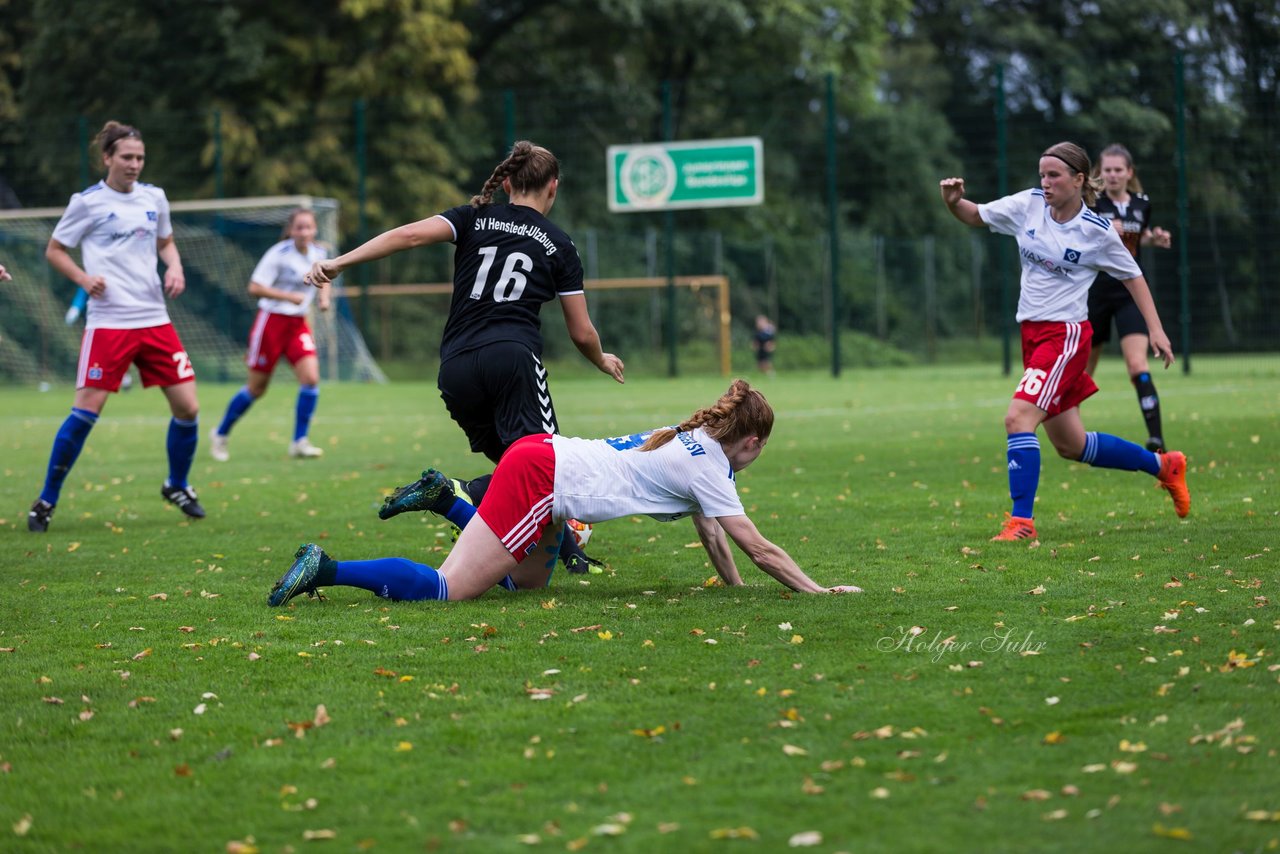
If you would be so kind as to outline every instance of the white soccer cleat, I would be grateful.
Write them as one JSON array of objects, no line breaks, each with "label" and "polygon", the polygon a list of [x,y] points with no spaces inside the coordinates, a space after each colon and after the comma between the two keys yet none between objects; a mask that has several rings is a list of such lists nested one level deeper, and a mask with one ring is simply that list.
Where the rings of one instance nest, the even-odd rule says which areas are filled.
[{"label": "white soccer cleat", "polygon": [[312,445],[307,437],[303,437],[292,442],[289,447],[289,456],[295,458],[317,458],[323,456],[324,451],[320,448]]},{"label": "white soccer cleat", "polygon": [[223,462],[228,461],[230,457],[228,447],[228,437],[218,433],[216,428],[210,432],[210,454],[216,461]]}]

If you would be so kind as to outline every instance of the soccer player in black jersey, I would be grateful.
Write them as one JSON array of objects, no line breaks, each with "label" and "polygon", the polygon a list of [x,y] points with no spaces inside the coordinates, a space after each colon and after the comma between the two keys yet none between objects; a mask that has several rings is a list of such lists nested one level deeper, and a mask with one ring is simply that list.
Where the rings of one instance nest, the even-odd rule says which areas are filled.
[{"label": "soccer player in black jersey", "polygon": [[[1089,320],[1093,328],[1093,346],[1088,365],[1090,376],[1095,373],[1102,346],[1109,340],[1113,317],[1128,371],[1137,394],[1149,437],[1146,447],[1153,451],[1164,450],[1164,442],[1158,396],[1149,369],[1147,354],[1150,344],[1147,326],[1127,289],[1117,280],[1105,273],[1099,273],[1090,290],[1088,302]],[[1094,211],[1111,220],[1126,247],[1136,260],[1141,244],[1170,248],[1172,235],[1164,229],[1151,226],[1151,204],[1138,179],[1131,153],[1123,145],[1113,144],[1102,150],[1095,173],[1102,178],[1104,189],[1093,206]]]},{"label": "soccer player in black jersey", "polygon": [[[559,163],[551,151],[527,141],[518,141],[469,203],[391,230],[334,259],[316,262],[305,280],[321,288],[350,267],[416,247],[445,242],[454,242],[454,290],[442,340],[438,387],[449,412],[468,437],[471,449],[496,463],[510,445],[527,434],[560,432],[541,358],[543,344],[539,318],[541,305],[559,297],[569,335],[583,356],[619,383],[624,382],[624,363],[615,355],[604,351],[587,309],[580,258],[570,237],[547,218],[559,188]],[[567,529],[560,553],[570,571],[585,572],[589,564]],[[467,491],[478,505],[485,480],[478,478]],[[508,203],[495,203],[492,196],[501,187],[508,196]]]}]

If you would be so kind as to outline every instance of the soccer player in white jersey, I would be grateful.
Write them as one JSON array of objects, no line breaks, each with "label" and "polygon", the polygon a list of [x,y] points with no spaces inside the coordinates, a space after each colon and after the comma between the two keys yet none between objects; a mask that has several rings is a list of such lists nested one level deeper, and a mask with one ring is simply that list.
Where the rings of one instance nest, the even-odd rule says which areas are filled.
[{"label": "soccer player in white jersey", "polygon": [[[187,479],[198,443],[198,402],[193,368],[167,313],[165,298],[177,298],[185,289],[185,279],[170,220],[169,203],[162,188],[138,182],[145,162],[145,147],[138,129],[109,120],[94,140],[101,150],[107,177],[72,197],[47,246],[46,257],[52,267],[87,292],[90,297],[76,380],[76,390],[72,410],[55,437],[43,490],[28,512],[28,529],[33,532],[46,532],[65,480],[111,393],[117,391],[130,365],[137,364],[144,387],[160,386],[173,413],[167,434],[168,474],[160,494],[189,517],[203,518],[205,513]],[[81,246],[83,268],[72,259],[67,248]],[[163,281],[157,271],[157,257],[166,264]]]},{"label": "soccer player in white jersey", "polygon": [[611,439],[586,440],[543,433],[518,439],[499,462],[489,490],[477,509],[451,494],[448,479],[434,470],[389,496],[380,516],[430,509],[443,497],[453,499],[452,512],[465,511],[470,521],[450,515],[464,530],[439,570],[401,557],[349,562],[333,560],[315,544],[305,544],[267,598],[269,606],[283,605],[296,595],[330,585],[358,586],[389,600],[458,600],[475,598],[497,584],[510,589],[545,588],[555,567],[563,521],[570,518],[592,523],[643,513],[667,522],[690,514],[709,558],[725,585],[743,584],[727,541],[732,540],[759,568],[789,588],[801,592],[861,592],[855,585],[825,587],[812,580],[783,549],[766,539],[747,516],[736,491],[736,475],[758,458],[770,436],[775,414],[763,395],[739,378],[712,406],[699,410],[677,426]]},{"label": "soccer player in white jersey", "polygon": [[324,452],[308,440],[309,426],[318,401],[319,364],[314,338],[305,316],[313,300],[321,311],[328,310],[330,298],[328,289],[316,290],[302,281],[313,264],[327,257],[326,250],[315,243],[317,225],[314,212],[300,208],[291,214],[285,226],[282,240],[267,250],[251,275],[247,292],[259,298],[257,316],[251,330],[246,362],[248,369],[247,383],[231,398],[221,424],[211,432],[210,451],[215,460],[229,460],[228,436],[232,428],[254,402],[266,393],[275,365],[283,355],[293,367],[299,383],[295,412],[295,430],[288,452],[290,456],[301,458],[320,457]]},{"label": "soccer player in white jersey", "polygon": [[1109,434],[1085,431],[1078,406],[1098,389],[1086,370],[1092,332],[1087,317],[1087,293],[1098,271],[1112,275],[1127,287],[1147,324],[1152,352],[1168,367],[1174,359],[1171,343],[1164,331],[1144,276],[1109,221],[1090,210],[1098,189],[1090,180],[1091,165],[1087,153],[1078,145],[1064,141],[1048,148],[1039,160],[1040,186],[981,205],[965,199],[964,178],[944,178],[940,183],[941,199],[960,222],[1017,237],[1022,265],[1019,302],[1016,318],[1020,324],[1024,370],[1005,417],[1009,487],[1013,506],[996,541],[1036,538],[1033,511],[1040,470],[1040,446],[1035,432],[1041,423],[1060,456],[1099,467],[1148,472],[1171,494],[1177,516],[1186,517],[1191,505],[1186,480],[1186,458],[1181,452],[1157,453]]}]

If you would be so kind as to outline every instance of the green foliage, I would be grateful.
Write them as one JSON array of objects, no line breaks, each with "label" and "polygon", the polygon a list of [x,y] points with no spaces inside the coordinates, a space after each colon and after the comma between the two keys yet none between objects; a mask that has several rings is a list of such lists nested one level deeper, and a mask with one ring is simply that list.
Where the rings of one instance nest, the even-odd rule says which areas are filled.
[{"label": "green foliage", "polygon": [[[200,456],[192,476],[210,517],[189,523],[156,495],[163,470],[164,403],[153,390],[113,397],[72,474],[48,535],[27,534],[21,518],[43,475],[48,446],[71,393],[2,392],[4,459],[0,603],[0,822],[7,850],[237,850],[230,842],[274,852],[332,834],[341,849],[479,851],[576,848],[656,851],[787,850],[793,834],[820,832],[820,850],[895,851],[1157,850],[1179,835],[1212,849],[1264,850],[1274,835],[1274,621],[1276,362],[1243,365],[1201,360],[1193,376],[1161,375],[1169,432],[1191,454],[1192,515],[1182,521],[1146,475],[1090,469],[1045,455],[1036,544],[989,544],[1007,502],[1001,418],[1011,385],[992,368],[906,368],[844,375],[784,372],[758,382],[780,414],[767,452],[737,479],[751,518],[820,581],[859,583],[867,593],[845,597],[789,595],[740,556],[745,588],[703,587],[711,572],[688,524],[622,519],[596,528],[591,550],[611,564],[603,576],[557,576],[547,591],[491,594],[473,603],[388,603],[349,587],[272,612],[263,600],[300,541],[315,540],[345,560],[395,554],[438,563],[449,538],[435,517],[375,519],[381,495],[430,464],[464,476],[483,469],[429,385],[325,387],[311,435],[329,451],[321,460],[287,460],[293,398],[285,378],[237,426],[226,465]],[[724,390],[722,378],[632,381],[622,388],[599,376],[554,384],[563,422],[572,433],[613,436],[684,416]],[[1129,434],[1142,423],[1119,362],[1111,360],[1084,415],[1091,428]],[[235,388],[201,383],[208,424]]]}]

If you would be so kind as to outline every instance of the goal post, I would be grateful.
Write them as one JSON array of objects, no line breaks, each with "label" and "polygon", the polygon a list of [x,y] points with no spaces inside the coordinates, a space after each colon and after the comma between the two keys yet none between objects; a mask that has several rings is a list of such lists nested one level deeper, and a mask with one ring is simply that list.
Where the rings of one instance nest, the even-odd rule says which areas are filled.
[{"label": "goal post", "polygon": [[[730,296],[730,281],[725,275],[687,275],[674,277],[674,287],[688,290],[696,295],[705,290],[713,293],[712,313],[715,330],[718,365],[721,375],[728,376],[732,373],[732,354]],[[374,284],[347,291],[347,299],[354,300],[366,296],[377,303],[381,309],[377,314],[378,338],[384,341],[391,335],[391,305],[395,299],[416,296],[445,296],[453,294],[454,286],[449,283],[411,283],[407,284]],[[650,290],[656,293],[665,290],[672,281],[666,277],[631,277],[621,278],[586,279],[583,286],[588,295],[601,292]]]},{"label": "goal post", "polygon": [[[317,222],[317,242],[336,254],[339,210],[337,200],[304,195],[170,201],[171,219],[187,282],[184,294],[166,306],[200,379],[211,381],[237,381],[245,376],[244,355],[258,300],[246,292],[251,274],[264,252],[281,238],[290,213],[299,208],[314,211]],[[0,289],[0,381],[23,383],[73,381],[84,322],[69,325],[63,320],[76,288],[53,270],[44,259],[44,250],[64,208],[0,210],[0,256],[15,279]],[[385,376],[366,347],[342,290],[334,289],[330,312],[312,311],[311,324],[325,381],[348,380],[386,382]],[[79,249],[72,249],[72,256],[79,260]]]}]

